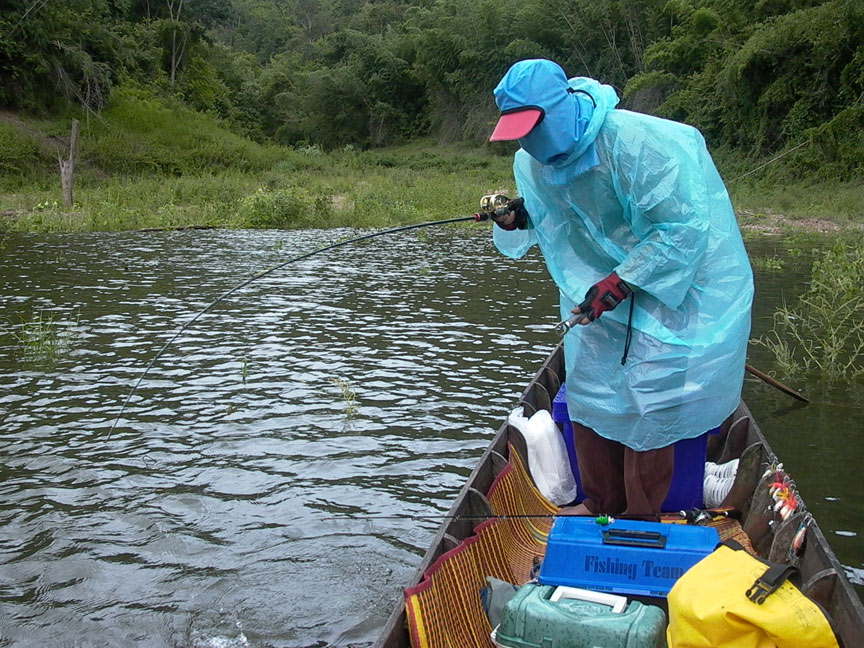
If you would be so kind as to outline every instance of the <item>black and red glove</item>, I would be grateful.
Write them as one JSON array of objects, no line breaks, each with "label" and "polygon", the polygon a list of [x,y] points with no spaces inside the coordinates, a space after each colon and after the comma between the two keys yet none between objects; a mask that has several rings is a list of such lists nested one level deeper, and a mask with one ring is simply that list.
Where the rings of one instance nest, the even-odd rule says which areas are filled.
[{"label": "black and red glove", "polygon": [[[525,206],[523,197],[518,197],[508,203],[502,214],[498,215],[497,212],[491,216],[492,220],[500,227],[505,230],[510,231],[517,229],[527,229],[529,216]],[[503,225],[499,222],[500,218],[510,214],[514,213],[514,220],[508,225]]]},{"label": "black and red glove", "polygon": [[[613,309],[628,297],[633,292],[621,278],[614,272],[595,284],[587,291],[583,302],[577,306],[578,312],[590,321],[597,319],[602,313]],[[577,313],[576,308],[572,312]]]}]

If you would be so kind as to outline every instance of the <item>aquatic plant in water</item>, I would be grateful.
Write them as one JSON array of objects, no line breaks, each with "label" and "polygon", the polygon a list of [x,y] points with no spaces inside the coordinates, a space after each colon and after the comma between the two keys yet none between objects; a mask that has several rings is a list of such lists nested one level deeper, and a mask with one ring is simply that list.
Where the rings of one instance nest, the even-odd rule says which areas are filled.
[{"label": "aquatic plant in water", "polygon": [[345,404],[343,411],[346,417],[349,418],[353,417],[356,413],[357,405],[355,393],[347,381],[339,378],[330,378],[330,382],[340,389],[343,400]]},{"label": "aquatic plant in water", "polygon": [[752,341],[767,348],[772,352],[781,371],[789,375],[815,371],[829,379],[855,378],[864,375],[864,295],[860,292],[864,280],[864,252],[860,245],[836,244],[823,252],[813,265],[809,287],[792,306],[785,304],[774,313],[772,331]]},{"label": "aquatic plant in water", "polygon": [[785,264],[782,258],[775,256],[770,257],[751,257],[750,260],[752,267],[771,272],[777,272],[783,269]]},{"label": "aquatic plant in water", "polygon": [[71,322],[57,319],[53,313],[46,313],[41,311],[30,318],[21,322],[12,333],[25,357],[32,360],[43,360],[52,361],[60,355],[69,351],[72,345],[73,332],[78,323],[78,318]]}]

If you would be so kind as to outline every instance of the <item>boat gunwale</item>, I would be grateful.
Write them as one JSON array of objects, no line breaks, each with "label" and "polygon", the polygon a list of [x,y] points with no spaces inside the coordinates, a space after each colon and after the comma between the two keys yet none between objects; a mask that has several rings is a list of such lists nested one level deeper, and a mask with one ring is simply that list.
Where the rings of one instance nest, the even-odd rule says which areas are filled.
[{"label": "boat gunwale", "polygon": [[[491,512],[485,497],[488,487],[507,462],[508,443],[514,447],[527,466],[527,449],[520,433],[505,420],[485,449],[454,501],[408,585],[403,589],[415,587],[420,583],[429,567],[445,553],[470,536]],[[855,644],[851,641],[864,639],[864,605],[846,576],[844,569],[831,548],[814,516],[807,526],[805,547],[799,567],[804,578],[804,591],[820,603],[829,614],[835,631],[847,647]],[[728,454],[747,453],[751,460],[766,466],[778,461],[748,407],[742,400],[716,443],[717,458],[734,458]],[[551,401],[564,378],[563,351],[560,343],[549,354],[522,394],[519,402],[529,415],[539,409],[551,410]],[[410,648],[410,643],[404,601],[399,600],[372,648]],[[761,511],[750,511],[750,503],[758,488],[759,480],[739,504],[744,515],[743,524],[759,531],[756,544],[767,545],[770,550],[775,536],[767,521],[773,517]],[[763,548],[760,555],[769,553]]]}]

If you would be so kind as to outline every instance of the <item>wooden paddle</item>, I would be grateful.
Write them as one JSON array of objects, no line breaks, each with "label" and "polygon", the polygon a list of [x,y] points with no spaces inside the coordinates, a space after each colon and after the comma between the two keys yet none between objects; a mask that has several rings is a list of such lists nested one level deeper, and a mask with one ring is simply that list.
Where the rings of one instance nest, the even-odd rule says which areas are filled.
[{"label": "wooden paddle", "polygon": [[796,399],[805,403],[809,403],[811,401],[799,393],[748,364],[745,364],[745,370],[768,384]]}]

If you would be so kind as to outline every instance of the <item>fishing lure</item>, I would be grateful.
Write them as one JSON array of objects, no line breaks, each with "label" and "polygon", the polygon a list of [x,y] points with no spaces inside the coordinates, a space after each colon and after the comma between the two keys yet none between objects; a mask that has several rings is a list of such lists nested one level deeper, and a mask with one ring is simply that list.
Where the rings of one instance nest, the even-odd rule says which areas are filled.
[{"label": "fishing lure", "polygon": [[781,521],[785,521],[803,506],[794,481],[785,473],[782,463],[776,463],[763,473],[763,480],[770,477],[771,481],[768,486],[769,494],[774,502],[769,508],[779,516]]}]

